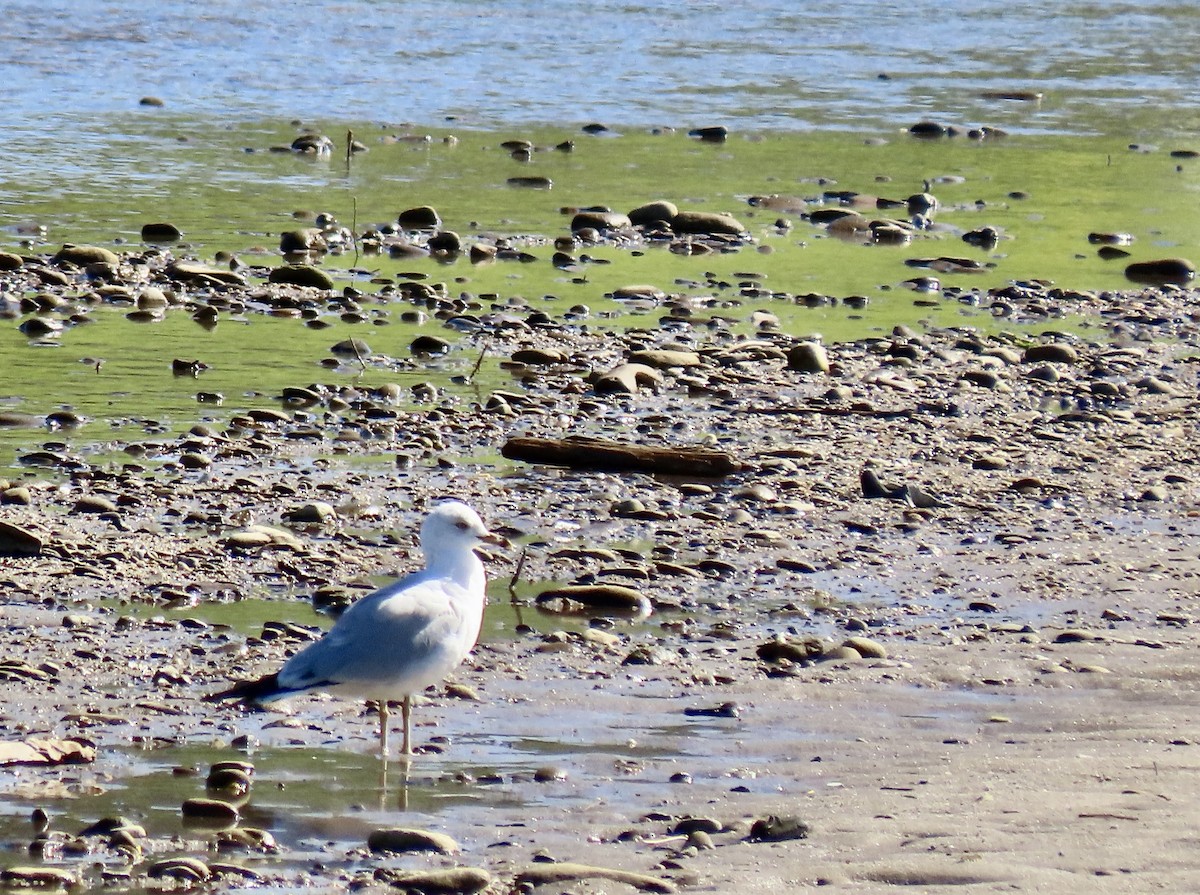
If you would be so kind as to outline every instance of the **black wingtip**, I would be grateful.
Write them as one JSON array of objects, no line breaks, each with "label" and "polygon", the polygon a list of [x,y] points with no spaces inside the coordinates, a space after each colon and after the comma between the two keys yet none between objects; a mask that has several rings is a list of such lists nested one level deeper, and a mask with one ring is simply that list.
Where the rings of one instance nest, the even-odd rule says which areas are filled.
[{"label": "black wingtip", "polygon": [[226,700],[235,700],[247,702],[256,702],[281,693],[277,674],[273,673],[258,679],[242,681],[225,690],[203,696],[203,702],[216,702]]}]

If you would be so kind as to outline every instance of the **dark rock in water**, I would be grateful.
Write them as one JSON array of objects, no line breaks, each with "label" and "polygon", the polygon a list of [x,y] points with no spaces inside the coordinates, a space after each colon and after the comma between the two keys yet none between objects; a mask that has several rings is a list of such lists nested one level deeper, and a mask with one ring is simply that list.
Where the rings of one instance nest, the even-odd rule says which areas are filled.
[{"label": "dark rock in water", "polygon": [[1134,241],[1134,236],[1128,233],[1106,232],[1092,232],[1088,234],[1088,243],[1100,245],[1131,245]]},{"label": "dark rock in water", "polygon": [[689,136],[698,138],[702,141],[707,142],[721,143],[726,141],[728,136],[728,128],[719,124],[718,126],[707,126],[693,129],[688,132]]},{"label": "dark rock in water", "polygon": [[96,246],[65,244],[51,259],[56,264],[67,263],[82,267],[91,264],[101,262],[119,266],[120,260],[115,253],[108,249]]},{"label": "dark rock in water", "polygon": [[341,341],[330,347],[331,353],[342,356],[361,357],[365,358],[370,355],[371,350],[367,343],[359,339],[354,338]]},{"label": "dark rock in water", "polygon": [[60,321],[50,318],[37,316],[26,320],[18,326],[18,330],[29,339],[37,339],[59,334],[64,328]]},{"label": "dark rock in water", "polygon": [[286,265],[271,270],[268,280],[272,283],[314,288],[324,290],[332,290],[334,286],[333,279],[328,273],[310,265]]},{"label": "dark rock in water", "polygon": [[156,96],[147,95],[140,98],[139,101],[139,105],[145,107],[150,107],[159,108],[165,106],[165,102],[160,98]]},{"label": "dark rock in water", "polygon": [[193,262],[177,261],[165,267],[164,272],[170,279],[184,282],[211,281],[240,286],[246,286],[246,281],[242,276],[229,270]]},{"label": "dark rock in water", "polygon": [[239,818],[239,813],[236,806],[221,800],[206,798],[192,798],[184,801],[181,806],[181,811],[184,818],[188,819],[235,824]]},{"label": "dark rock in water", "polygon": [[653,226],[657,224],[668,224],[679,212],[678,208],[674,203],[664,200],[660,200],[641,205],[629,212],[628,217],[634,226],[645,227]]},{"label": "dark rock in water", "polygon": [[545,590],[537,595],[535,602],[539,607],[557,603],[576,604],[595,610],[612,610],[622,613],[631,613],[643,616],[649,615],[651,611],[651,601],[637,590],[619,585],[600,584],[602,585],[568,585]]},{"label": "dark rock in water", "polygon": [[984,227],[964,233],[961,239],[967,243],[986,250],[992,250],[998,245],[999,239],[999,233],[994,227]]},{"label": "dark rock in water", "polygon": [[673,230],[680,234],[716,234],[741,235],[746,232],[745,226],[731,215],[720,213],[681,211],[670,222]]},{"label": "dark rock in water", "polygon": [[751,827],[750,833],[748,838],[752,841],[763,842],[774,842],[807,838],[811,832],[811,828],[807,823],[795,816],[778,816],[772,815],[755,821]]},{"label": "dark rock in water", "polygon": [[918,138],[932,139],[947,136],[949,130],[943,125],[933,121],[921,121],[911,126],[908,130],[911,135]]},{"label": "dark rock in water", "polygon": [[506,179],[507,185],[518,188],[531,189],[549,190],[553,188],[553,182],[551,178],[542,176],[515,176]]},{"label": "dark rock in water", "polygon": [[419,206],[400,212],[397,222],[403,230],[435,230],[440,228],[442,221],[437,211],[432,206]]},{"label": "dark rock in water", "polygon": [[285,254],[308,252],[325,252],[328,247],[322,232],[319,228],[312,227],[282,232],[280,238],[280,251]]},{"label": "dark rock in water", "polygon": [[1097,250],[1097,255],[1103,260],[1110,260],[1121,259],[1130,257],[1131,252],[1111,245],[1105,245]]},{"label": "dark rock in water", "polygon": [[447,353],[451,347],[451,343],[439,337],[430,335],[422,335],[415,338],[410,344],[409,349],[413,354],[438,355]]},{"label": "dark rock in water", "polygon": [[178,241],[183,235],[179,228],[169,222],[156,222],[143,225],[141,232],[142,242],[160,244]]},{"label": "dark rock in water", "polygon": [[582,132],[590,134],[598,134],[611,132],[610,130],[606,125],[599,123],[590,123],[582,127]]},{"label": "dark rock in water", "polygon": [[462,249],[462,241],[459,235],[453,231],[439,231],[427,241],[427,249],[436,254],[458,254]]},{"label": "dark rock in water", "polygon": [[573,233],[590,228],[600,231],[611,230],[623,230],[632,227],[632,222],[628,216],[620,213],[608,211],[580,211],[573,216],[570,227]]},{"label": "dark rock in water", "polygon": [[43,544],[40,538],[31,532],[10,523],[0,520],[0,556],[35,556],[41,552]]},{"label": "dark rock in water", "polygon": [[1129,264],[1125,270],[1125,277],[1131,281],[1153,285],[1174,284],[1184,284],[1192,281],[1195,277],[1195,266],[1191,261],[1181,258],[1170,258]]},{"label": "dark rock in water", "polygon": [[291,150],[298,153],[316,155],[330,155],[335,147],[332,139],[325,135],[306,133],[295,138],[290,145]]}]

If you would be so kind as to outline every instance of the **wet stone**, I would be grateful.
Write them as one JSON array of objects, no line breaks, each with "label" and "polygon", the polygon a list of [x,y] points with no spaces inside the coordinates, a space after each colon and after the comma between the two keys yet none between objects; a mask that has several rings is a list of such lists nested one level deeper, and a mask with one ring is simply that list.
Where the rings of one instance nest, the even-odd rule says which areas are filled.
[{"label": "wet stone", "polygon": [[392,828],[376,830],[369,834],[367,844],[370,851],[377,853],[434,852],[447,855],[456,853],[460,850],[456,841],[446,834],[412,828]]}]

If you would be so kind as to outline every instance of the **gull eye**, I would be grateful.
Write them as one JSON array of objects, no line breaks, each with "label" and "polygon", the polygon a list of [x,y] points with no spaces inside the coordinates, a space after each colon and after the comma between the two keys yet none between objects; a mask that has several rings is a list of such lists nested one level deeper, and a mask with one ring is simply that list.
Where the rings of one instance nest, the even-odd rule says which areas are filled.
[{"label": "gull eye", "polygon": [[469,530],[470,526],[468,522],[464,520],[460,520],[455,523],[455,527],[461,531],[465,531]]}]

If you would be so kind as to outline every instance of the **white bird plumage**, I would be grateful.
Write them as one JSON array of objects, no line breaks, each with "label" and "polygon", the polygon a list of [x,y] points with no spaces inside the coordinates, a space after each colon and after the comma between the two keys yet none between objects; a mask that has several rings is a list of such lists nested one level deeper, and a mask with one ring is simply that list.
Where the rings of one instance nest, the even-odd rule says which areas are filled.
[{"label": "white bird plumage", "polygon": [[443,679],[467,657],[479,637],[485,604],[485,570],[474,549],[484,542],[497,543],[476,512],[464,503],[453,501],[437,505],[421,524],[420,543],[427,565],[422,569],[353,603],[322,638],[291,657],[277,672],[257,680],[245,681],[205,699],[240,699],[255,702],[268,702],[313,689],[376,701],[379,707],[381,755],[387,756],[388,700],[402,701],[404,755],[411,755],[411,696]]}]

